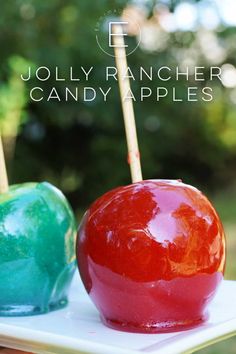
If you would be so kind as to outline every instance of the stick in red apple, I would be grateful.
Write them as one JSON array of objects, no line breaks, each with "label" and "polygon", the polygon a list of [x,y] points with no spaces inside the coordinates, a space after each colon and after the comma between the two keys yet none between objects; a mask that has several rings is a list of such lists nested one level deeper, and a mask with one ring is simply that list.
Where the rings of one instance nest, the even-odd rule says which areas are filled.
[{"label": "stick in red apple", "polygon": [[127,66],[121,28],[117,25],[113,29],[116,46],[115,52],[126,131],[132,179],[132,184],[119,187],[104,194],[93,203],[85,214],[78,231],[77,248],[77,256],[80,274],[86,289],[99,311],[103,323],[109,327],[124,331],[145,333],[168,332],[193,328],[207,319],[206,307],[213,297],[223,277],[225,262],[225,237],[221,222],[214,208],[206,197],[197,189],[178,180],[142,180],[133,108],[131,99],[124,99],[130,87],[128,79],[122,78]]},{"label": "stick in red apple", "polygon": [[8,178],[6,168],[4,153],[2,139],[1,135],[0,137],[0,194],[8,192],[9,187],[8,184]]},{"label": "stick in red apple", "polygon": [[134,183],[142,180],[142,174],[140,160],[140,155],[138,145],[137,135],[136,130],[135,118],[132,98],[128,94],[130,91],[130,84],[129,79],[127,76],[127,68],[128,70],[126,55],[124,39],[121,25],[117,23],[113,25],[113,36],[115,56],[116,64],[118,72],[118,76],[121,99],[124,119],[126,135],[128,150],[128,158],[130,165],[132,182]]}]

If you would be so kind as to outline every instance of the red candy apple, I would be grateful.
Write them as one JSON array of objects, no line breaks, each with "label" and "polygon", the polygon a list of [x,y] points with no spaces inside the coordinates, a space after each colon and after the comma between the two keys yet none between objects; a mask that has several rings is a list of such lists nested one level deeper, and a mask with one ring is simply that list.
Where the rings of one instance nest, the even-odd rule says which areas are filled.
[{"label": "red candy apple", "polygon": [[98,309],[105,324],[113,328],[135,332],[151,332],[172,331],[190,328],[202,322],[206,317],[206,306],[213,297],[219,284],[223,277],[225,261],[225,241],[224,232],[219,217],[208,199],[197,189],[180,181],[166,180],[146,180],[126,186],[117,188],[105,194],[94,202],[85,215],[78,232],[77,250],[78,262],[81,276],[87,291]]}]

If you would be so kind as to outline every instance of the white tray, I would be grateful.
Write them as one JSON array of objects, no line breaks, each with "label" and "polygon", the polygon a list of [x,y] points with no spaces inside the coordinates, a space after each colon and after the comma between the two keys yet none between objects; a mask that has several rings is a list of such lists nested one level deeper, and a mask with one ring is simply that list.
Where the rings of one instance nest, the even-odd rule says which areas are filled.
[{"label": "white tray", "polygon": [[67,308],[44,315],[28,317],[14,318],[0,318],[0,346],[4,346],[39,353],[50,353],[73,354],[77,353],[108,354],[138,354],[143,353],[160,354],[171,354],[188,353],[236,334],[236,281],[224,281],[215,299],[210,307],[210,317],[207,323],[196,329],[187,331],[168,334],[135,334],[116,331],[105,327],[100,321],[98,313],[85,292],[76,274],[71,291],[70,298],[70,303]]}]

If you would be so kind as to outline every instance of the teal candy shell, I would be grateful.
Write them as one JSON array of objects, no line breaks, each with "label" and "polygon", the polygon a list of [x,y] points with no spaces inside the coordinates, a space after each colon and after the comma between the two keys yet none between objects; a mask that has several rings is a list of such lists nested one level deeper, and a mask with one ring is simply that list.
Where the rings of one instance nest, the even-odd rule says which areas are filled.
[{"label": "teal candy shell", "polygon": [[11,186],[8,193],[0,195],[0,316],[19,316],[39,314],[60,308],[67,304],[67,296],[69,288],[75,269],[75,246],[76,224],[72,210],[63,194],[57,188],[46,182],[41,183],[29,183]]}]

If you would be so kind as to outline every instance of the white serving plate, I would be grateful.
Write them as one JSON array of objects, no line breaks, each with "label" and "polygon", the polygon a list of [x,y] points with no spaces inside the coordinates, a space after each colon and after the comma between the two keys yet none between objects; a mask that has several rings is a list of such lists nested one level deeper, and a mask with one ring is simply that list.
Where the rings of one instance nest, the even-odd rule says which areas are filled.
[{"label": "white serving plate", "polygon": [[224,281],[219,290],[213,302],[209,307],[210,315],[208,322],[195,329],[186,331],[167,334],[135,334],[116,331],[105,327],[100,321],[98,313],[96,309],[85,292],[77,274],[76,275],[71,290],[70,299],[70,303],[65,309],[49,313],[50,314],[29,317],[7,318],[0,318],[0,346],[2,346],[34,352],[47,354],[51,353],[72,354],[78,353],[103,354],[138,354],[142,353],[159,354],[169,354],[190,353],[198,349],[234,335],[236,332],[236,281]]}]

